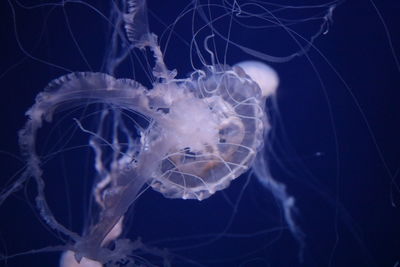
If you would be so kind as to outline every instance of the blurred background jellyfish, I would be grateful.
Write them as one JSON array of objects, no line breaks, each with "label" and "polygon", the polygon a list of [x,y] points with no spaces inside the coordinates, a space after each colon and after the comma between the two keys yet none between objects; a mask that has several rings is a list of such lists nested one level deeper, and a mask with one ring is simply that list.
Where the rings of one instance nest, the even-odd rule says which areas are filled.
[{"label": "blurred background jellyfish", "polygon": [[[184,1],[177,3],[150,1],[67,1],[32,3],[10,0],[2,3],[5,44],[0,80],[4,90],[2,152],[3,178],[0,185],[0,264],[7,266],[340,266],[347,264],[362,266],[396,266],[399,262],[397,247],[400,237],[395,231],[399,222],[398,206],[398,129],[392,125],[399,117],[394,88],[399,84],[398,39],[391,30],[400,7],[393,2],[378,7],[373,1],[357,4],[342,1],[294,3],[287,1]],[[22,157],[15,151],[18,142]]]}]

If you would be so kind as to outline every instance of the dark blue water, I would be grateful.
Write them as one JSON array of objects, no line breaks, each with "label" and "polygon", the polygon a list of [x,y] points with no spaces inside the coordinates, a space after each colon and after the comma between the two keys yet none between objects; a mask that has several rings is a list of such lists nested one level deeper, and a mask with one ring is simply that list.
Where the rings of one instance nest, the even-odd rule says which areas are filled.
[{"label": "dark blue water", "polygon": [[[144,193],[129,214],[125,234],[133,239],[140,237],[147,246],[168,249],[172,266],[397,266],[400,262],[400,192],[399,187],[400,157],[400,121],[399,94],[400,74],[396,59],[400,52],[399,18],[400,2],[392,0],[375,2],[376,8],[370,1],[350,1],[342,3],[334,10],[328,32],[315,39],[314,46],[304,55],[282,63],[269,63],[277,70],[281,81],[275,101],[267,102],[273,131],[267,141],[269,164],[272,176],[285,185],[288,193],[296,199],[295,221],[303,232],[304,249],[288,228],[277,200],[252,177],[244,176],[235,180],[229,188],[202,202],[165,199],[162,195],[150,189]],[[3,1],[0,6],[1,34],[0,66],[1,102],[0,107],[1,135],[0,144],[1,188],[19,176],[18,170],[24,166],[18,148],[17,132],[25,122],[24,112],[34,103],[35,96],[53,79],[72,71],[104,71],[104,56],[109,44],[107,22],[92,10],[79,3],[68,3],[64,8],[53,5],[33,9],[21,6],[15,1]],[[93,154],[87,146],[73,151],[64,149],[85,143],[87,136],[77,131],[72,139],[67,138],[75,126],[71,120],[82,112],[78,110],[55,117],[55,128],[45,125],[38,140],[38,154],[43,155],[62,150],[43,165],[47,184],[46,194],[57,219],[78,233],[88,219],[87,207],[93,174]],[[34,206],[35,185],[31,180],[25,188],[7,199],[0,208],[0,252],[6,255],[63,244],[41,221]],[[232,40],[261,52],[283,57],[298,51],[298,44],[276,27],[260,31],[245,29],[232,33]],[[178,70],[181,78],[191,71],[187,43],[178,40],[191,41],[190,18],[175,27],[180,36],[174,34],[165,52],[167,65]],[[185,5],[164,4],[149,1],[151,30],[161,37],[166,27],[160,21],[171,24]],[[47,252],[20,256],[1,262],[0,266],[57,266],[59,253]],[[146,85],[147,80],[137,58],[133,57],[116,70],[116,76],[134,78]],[[228,64],[254,58],[230,46],[224,57],[224,42],[220,40],[213,49]],[[293,29],[308,40],[317,31],[321,21],[293,25]],[[157,266],[162,266],[162,259],[141,253]],[[106,15],[108,4],[99,2],[93,6]],[[219,29],[227,29],[226,19],[214,24]],[[311,18],[304,8],[297,15],[301,18]],[[267,25],[256,20],[251,25]],[[282,16],[289,17],[293,14],[283,12]],[[299,38],[300,46],[307,44]],[[22,5],[33,5],[24,1]],[[165,34],[161,39],[165,45]]]}]

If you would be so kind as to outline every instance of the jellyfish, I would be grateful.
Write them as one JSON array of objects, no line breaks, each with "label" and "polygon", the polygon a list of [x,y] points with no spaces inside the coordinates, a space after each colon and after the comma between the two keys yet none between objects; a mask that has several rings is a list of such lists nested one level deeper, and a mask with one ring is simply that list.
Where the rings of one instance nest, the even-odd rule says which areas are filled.
[{"label": "jellyfish", "polygon": [[[266,140],[271,128],[265,102],[275,96],[279,81],[277,73],[261,60],[284,62],[301,55],[311,47],[312,41],[300,50],[286,57],[274,57],[257,52],[229,40],[214,26],[219,17],[209,18],[202,4],[194,1],[192,9],[211,31],[207,36],[200,36],[204,27],[194,34],[190,47],[194,47],[200,68],[195,66],[195,59],[190,60],[193,70],[184,76],[166,64],[166,56],[159,42],[159,36],[152,32],[148,19],[147,1],[142,0],[128,0],[111,3],[108,21],[112,29],[104,64],[104,72],[86,71],[72,71],[51,81],[44,90],[37,95],[35,102],[26,113],[28,119],[19,133],[19,146],[27,164],[18,180],[1,192],[1,203],[33,178],[35,186],[35,207],[46,226],[64,241],[62,245],[47,248],[47,251],[62,251],[60,266],[138,266],[145,261],[134,256],[140,251],[162,258],[165,265],[169,265],[169,253],[154,247],[150,247],[139,239],[133,240],[124,237],[130,210],[149,187],[160,193],[164,198],[203,201],[229,187],[232,181],[246,173],[253,174],[261,186],[271,192],[283,210],[283,217],[288,229],[302,247],[302,234],[293,217],[294,199],[286,191],[285,186],[270,175],[266,158]],[[91,204],[88,213],[92,216],[83,230],[75,231],[59,220],[52,205],[48,200],[46,188],[49,179],[42,167],[47,159],[40,157],[37,151],[40,147],[40,134],[47,125],[56,124],[61,115],[80,108],[89,109],[94,127],[89,127],[85,117],[72,119],[77,130],[89,138],[87,146],[91,148],[96,176],[89,197]],[[141,51],[149,66],[146,73],[151,82],[145,85],[132,78],[117,78],[116,72],[122,63],[130,58],[133,51]],[[227,44],[231,44],[259,60],[243,60],[232,65],[220,60],[214,50],[217,45],[215,36],[220,36]],[[222,16],[250,16],[274,19],[274,14],[265,10],[257,15],[245,10],[246,5],[240,6],[217,3],[216,8],[230,10]],[[196,38],[204,38],[204,44],[201,49]],[[323,24],[315,36],[320,34],[327,20],[324,16]]]},{"label": "jellyfish", "polygon": [[[275,92],[277,85],[276,74],[266,65],[256,62],[243,62],[232,67],[220,64],[206,66],[191,73],[188,78],[176,79],[176,70],[169,70],[164,62],[163,55],[157,41],[157,36],[149,31],[145,1],[127,1],[123,24],[127,38],[133,47],[139,49],[149,49],[154,58],[153,75],[155,79],[150,89],[131,79],[118,79],[106,73],[78,72],[68,74],[54,80],[37,96],[35,104],[27,111],[28,121],[19,133],[20,147],[27,160],[27,167],[21,177],[33,177],[37,186],[36,205],[42,218],[50,228],[70,238],[71,242],[65,246],[66,253],[73,252],[78,264],[83,259],[113,266],[125,259],[135,250],[141,245],[119,237],[123,223],[123,217],[138,197],[143,187],[147,184],[167,198],[175,198],[204,200],[218,191],[228,187],[231,182],[249,169],[263,145],[264,136],[268,132],[269,126],[264,108],[265,99]],[[82,104],[87,105],[96,103],[112,107],[112,160],[105,162],[100,142],[107,139],[105,126],[102,121],[105,111],[99,118],[99,126],[96,132],[87,131],[79,120],[75,120],[81,130],[91,135],[90,144],[95,154],[97,171],[101,177],[94,187],[93,196],[100,209],[97,221],[82,235],[75,233],[57,221],[45,197],[45,182],[42,176],[41,161],[36,152],[37,133],[44,123],[51,123],[55,114]],[[137,137],[133,137],[131,130],[121,121],[120,114],[125,110],[136,113],[146,118],[148,126],[136,125]],[[120,133],[127,142],[126,147],[120,146]],[[61,266],[68,266],[66,254],[61,262]],[[108,247],[113,242],[113,248]]]},{"label": "jellyfish", "polygon": [[[0,191],[0,206],[6,206],[14,196],[22,192],[34,202],[28,203],[47,231],[57,239],[57,244],[46,243],[42,248],[12,255],[1,252],[0,260],[5,262],[20,256],[56,252],[59,266],[164,266],[213,265],[220,266],[227,262],[255,266],[266,266],[269,262],[254,252],[262,251],[267,259],[275,252],[289,255],[295,249],[298,264],[302,263],[307,231],[301,227],[301,210],[297,213],[297,200],[305,197],[294,186],[288,187],[288,177],[301,176],[303,183],[314,187],[306,166],[294,165],[300,170],[292,175],[286,156],[282,161],[273,149],[279,112],[276,102],[280,81],[284,81],[270,65],[279,67],[280,63],[290,69],[290,63],[300,58],[314,66],[310,51],[319,51],[314,41],[328,35],[334,11],[343,1],[334,1],[317,5],[293,6],[260,1],[207,1],[190,1],[170,23],[164,23],[161,15],[152,13],[152,1],[136,0],[111,1],[106,7],[92,5],[82,1],[70,1],[32,6],[10,1],[11,10],[47,10],[43,29],[50,30],[52,16],[63,16],[70,46],[75,47],[84,63],[82,67],[53,64],[51,60],[43,61],[18,43],[22,51],[32,59],[52,66],[53,80],[37,95],[34,103],[26,113],[27,119],[19,133],[19,144],[25,164],[14,180]],[[143,217],[148,218],[169,209],[169,216],[152,225],[154,232],[163,225],[179,223],[176,214],[182,211],[178,205],[191,205],[192,215],[182,215],[193,235],[182,230],[182,236],[149,240],[133,225]],[[95,52],[95,59],[89,58],[85,45],[70,19],[69,8],[78,14],[83,7],[102,19],[90,31],[89,38],[99,30],[108,29],[107,37],[89,48]],[[279,35],[260,45],[265,46],[275,42],[281,46],[277,56],[265,53],[260,47],[254,48],[234,30],[233,25],[243,26],[250,34],[262,28],[272,35],[277,28],[289,36],[290,43],[280,42]],[[221,250],[230,250],[230,244],[222,249],[218,245],[221,239],[239,239],[242,247],[252,242],[252,248],[244,260],[231,251],[229,258],[219,257]],[[57,209],[60,200],[53,195],[68,190],[67,201],[82,209],[83,217],[76,227],[68,214]],[[214,232],[205,226],[200,236],[194,225],[208,224],[201,216],[216,223],[221,216],[227,221]],[[235,231],[238,218],[247,230],[249,221],[260,221],[262,231]],[[271,158],[283,166],[285,178],[273,175],[269,165]],[[209,248],[207,252],[218,256],[204,259],[202,254],[190,260],[192,252],[201,247]],[[310,35],[293,30],[298,24],[315,23]],[[252,217],[242,216],[241,202],[250,202]],[[220,198],[225,206],[215,206],[213,212],[199,212],[203,207],[215,205],[215,198]],[[157,200],[155,206],[141,206],[149,193]],[[180,54],[185,54],[185,70],[173,60]],[[292,244],[274,248],[273,244],[289,238]],[[56,157],[67,170],[56,169],[52,164]],[[342,212],[335,199],[327,197],[338,213]],[[102,62],[96,68],[90,63],[100,58]],[[323,195],[321,187],[315,186],[314,193]],[[292,17],[291,12],[299,12],[304,18]],[[269,219],[275,227],[263,225]],[[141,233],[130,237],[129,231]],[[312,158],[321,158],[319,151]],[[38,43],[45,39],[39,34]],[[179,41],[188,52],[177,45]],[[317,70],[314,77],[321,78]],[[155,30],[158,23],[162,30]],[[56,187],[60,192],[51,192]],[[288,47],[295,44],[293,51]]]}]

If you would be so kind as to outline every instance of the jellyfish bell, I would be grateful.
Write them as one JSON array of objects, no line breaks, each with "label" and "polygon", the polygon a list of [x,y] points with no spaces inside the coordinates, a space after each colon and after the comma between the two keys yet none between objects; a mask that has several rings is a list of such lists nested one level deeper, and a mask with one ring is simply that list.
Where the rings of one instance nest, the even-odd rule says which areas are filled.
[{"label": "jellyfish bell", "polygon": [[261,93],[258,85],[253,81],[225,66],[226,67],[211,67],[205,71],[198,71],[180,84],[177,90],[187,91],[185,97],[172,101],[168,113],[162,115],[165,119],[164,128],[171,128],[166,136],[169,146],[168,151],[158,167],[151,186],[166,197],[202,200],[223,189],[229,185],[230,181],[236,178],[250,167],[257,152],[263,143],[264,123],[264,116]]}]

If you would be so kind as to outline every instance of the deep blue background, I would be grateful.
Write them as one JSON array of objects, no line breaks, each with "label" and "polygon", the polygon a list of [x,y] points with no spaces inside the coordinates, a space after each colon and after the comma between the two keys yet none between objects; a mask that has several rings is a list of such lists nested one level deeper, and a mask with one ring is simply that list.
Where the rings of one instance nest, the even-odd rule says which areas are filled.
[{"label": "deep blue background", "polygon": [[[400,5],[397,0],[375,2],[388,28],[388,34],[374,7],[367,1],[348,1],[336,8],[328,34],[319,37],[308,55],[283,63],[271,63],[279,74],[281,81],[277,97],[277,105],[269,104],[273,128],[271,137],[267,144],[270,148],[269,156],[272,175],[279,181],[287,185],[288,192],[295,197],[297,208],[296,220],[305,235],[304,262],[298,262],[299,246],[287,229],[266,233],[265,230],[286,227],[276,202],[253,178],[242,177],[233,182],[230,188],[203,202],[174,200],[165,200],[161,195],[150,190],[143,195],[132,213],[128,230],[131,237],[141,236],[146,244],[165,238],[193,236],[189,240],[153,244],[160,247],[192,246],[214,237],[223,230],[234,210],[225,198],[235,201],[245,187],[231,227],[218,241],[208,245],[176,252],[205,266],[330,266],[395,266],[400,260],[400,194],[398,190],[400,118],[399,97],[400,76],[390,46],[389,37],[395,53],[400,54],[399,15]],[[5,152],[18,156],[17,133],[24,123],[24,113],[32,104],[35,96],[51,80],[71,71],[100,71],[106,43],[106,23],[93,12],[79,4],[67,5],[65,9],[60,8],[16,9],[14,21],[10,6],[4,1],[0,4],[1,20],[0,80],[1,88],[0,106],[1,136],[1,186],[24,164]],[[49,174],[48,191],[58,218],[78,231],[85,212],[83,203],[92,171],[89,164],[80,164],[89,158],[90,151],[82,149],[80,155],[65,153],[64,158],[55,158],[53,167],[46,168]],[[39,222],[21,194],[8,200],[0,210],[0,250],[9,254],[59,244]],[[262,34],[254,34],[249,30],[235,33],[232,38],[239,43],[250,44],[253,49],[280,56],[289,54],[296,50],[294,42],[273,29],[267,30]],[[172,42],[166,52],[166,62],[172,68],[177,68],[182,77],[191,70],[185,45]],[[20,257],[1,264],[5,266],[53,266],[58,257],[54,252]],[[149,8],[162,20],[171,22],[182,8],[150,1]],[[60,127],[48,137],[49,146],[71,123],[73,114],[62,121],[66,128]],[[227,55],[227,63],[232,64],[250,57],[233,49]],[[91,67],[86,65],[68,34],[68,24]],[[150,15],[151,29],[159,35],[165,27]],[[308,39],[317,28],[307,25],[296,29]],[[177,29],[185,40],[190,40],[188,25],[183,23]],[[23,49],[44,61],[54,63],[68,70],[44,64],[27,56]],[[133,70],[119,69],[119,76],[131,77]],[[188,263],[175,258],[173,266],[188,266]],[[143,73],[135,69],[136,78],[144,83]],[[95,5],[101,12],[106,12],[107,4]],[[252,235],[231,237],[226,233],[245,234],[258,233]],[[20,45],[16,42],[14,25],[20,37]],[[65,189],[64,175],[68,177],[69,190]],[[196,239],[193,235],[208,234],[204,239]],[[31,200],[34,190],[26,190]],[[66,21],[63,10],[67,12],[70,21]]]}]

